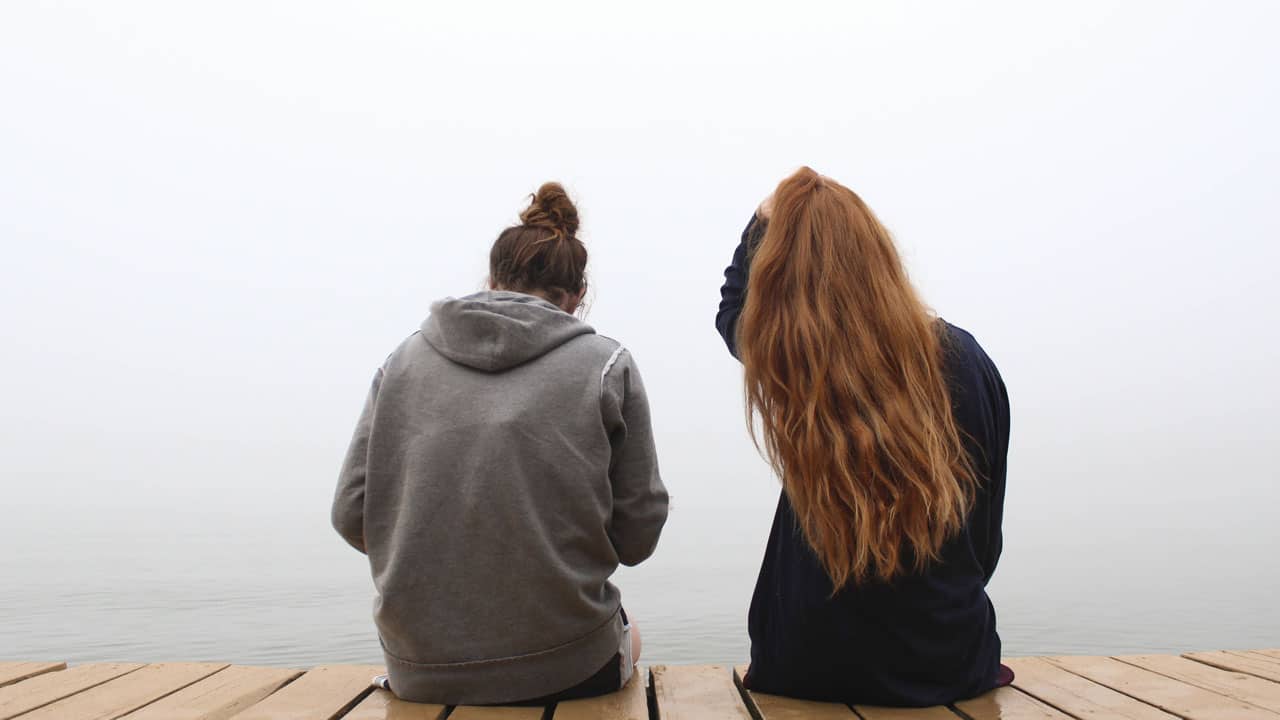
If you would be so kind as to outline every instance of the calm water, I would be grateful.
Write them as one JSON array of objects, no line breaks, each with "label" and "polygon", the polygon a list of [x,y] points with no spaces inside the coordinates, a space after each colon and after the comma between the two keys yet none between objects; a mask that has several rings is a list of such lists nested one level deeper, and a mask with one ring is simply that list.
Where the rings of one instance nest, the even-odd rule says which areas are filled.
[{"label": "calm water", "polygon": [[[7,550],[0,561],[0,658],[60,659],[76,662],[110,660],[208,660],[300,666],[338,662],[381,662],[369,617],[371,586],[362,558],[341,544],[313,503],[306,511],[166,514],[112,509],[100,512],[35,510],[10,517],[0,535]],[[1091,544],[1087,539],[1033,547],[1034,532],[1006,529],[1007,550],[992,588],[1007,654],[1161,652],[1230,647],[1280,646],[1279,583],[1271,543],[1224,543],[1178,531],[1116,543]],[[676,506],[659,553],[642,568],[621,570],[616,579],[645,634],[647,661],[680,663],[741,661],[746,657],[745,612],[773,508],[768,503],[754,500],[735,507]]]}]

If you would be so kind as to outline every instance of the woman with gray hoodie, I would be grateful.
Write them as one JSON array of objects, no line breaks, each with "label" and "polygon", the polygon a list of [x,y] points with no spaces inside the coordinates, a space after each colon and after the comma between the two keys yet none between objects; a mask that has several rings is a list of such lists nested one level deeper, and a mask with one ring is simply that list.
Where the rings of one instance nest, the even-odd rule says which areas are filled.
[{"label": "woman with gray hoodie", "polygon": [[389,673],[384,685],[404,700],[450,704],[540,704],[616,691],[629,680],[639,653],[639,636],[622,609],[620,591],[608,580],[619,564],[634,565],[651,556],[667,516],[668,497],[659,474],[644,386],[629,352],[576,317],[585,291],[586,247],[577,239],[577,211],[559,183],[546,183],[538,191],[516,225],[502,232],[490,250],[490,291],[437,302],[419,330],[403,342],[377,371],[340,476],[332,512],[333,525],[348,543],[369,557],[376,593],[374,616]]}]

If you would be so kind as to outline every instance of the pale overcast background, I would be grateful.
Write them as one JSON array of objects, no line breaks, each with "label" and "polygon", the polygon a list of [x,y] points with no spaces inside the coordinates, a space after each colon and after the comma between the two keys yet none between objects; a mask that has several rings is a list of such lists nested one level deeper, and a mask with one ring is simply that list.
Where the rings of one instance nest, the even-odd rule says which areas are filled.
[{"label": "pale overcast background", "polygon": [[806,163],[856,189],[895,233],[916,284],[943,317],[975,333],[1004,373],[1014,410],[1003,562],[992,588],[1009,654],[1280,645],[1276,450],[1280,149],[1280,4],[1269,2],[830,2],[634,3],[10,2],[0,5],[0,372],[5,411],[0,422],[0,655],[50,659],[220,659],[287,663],[377,660],[366,566],[327,526],[335,476],[373,371],[438,298],[481,288],[489,245],[542,180],[564,181],[579,203],[591,259],[592,325],[630,347],[646,377],[673,511],[661,549],[645,567],[618,575],[655,661],[731,661],[745,658],[745,611],[778,490],[744,431],[740,372],[712,328],[722,271],[755,204],[792,169]]}]

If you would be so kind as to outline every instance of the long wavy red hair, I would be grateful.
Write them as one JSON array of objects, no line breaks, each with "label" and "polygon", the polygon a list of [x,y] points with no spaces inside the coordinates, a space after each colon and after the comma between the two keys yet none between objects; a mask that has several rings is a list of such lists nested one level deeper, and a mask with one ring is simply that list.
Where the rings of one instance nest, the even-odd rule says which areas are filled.
[{"label": "long wavy red hair", "polygon": [[954,417],[944,369],[945,327],[920,300],[908,277],[888,231],[854,192],[806,167],[779,183],[762,236],[753,249],[746,301],[738,323],[738,350],[744,366],[748,416],[754,433],[758,418],[765,451],[782,482],[806,538],[837,589],[873,578],[888,581],[909,570],[922,570],[936,558],[944,542],[964,525],[977,483]]}]

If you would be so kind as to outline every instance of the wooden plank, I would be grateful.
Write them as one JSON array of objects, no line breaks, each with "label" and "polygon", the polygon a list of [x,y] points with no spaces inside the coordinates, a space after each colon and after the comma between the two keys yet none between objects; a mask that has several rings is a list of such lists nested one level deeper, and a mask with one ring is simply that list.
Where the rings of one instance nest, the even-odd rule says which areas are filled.
[{"label": "wooden plank", "polygon": [[561,702],[555,707],[554,720],[598,720],[602,718],[609,720],[649,720],[646,690],[646,681],[644,670],[638,667],[624,688],[620,691],[599,697]]},{"label": "wooden plank", "polygon": [[1272,711],[1280,717],[1280,684],[1246,674],[1215,668],[1180,657],[1155,655],[1120,656],[1116,659],[1204,689]]},{"label": "wooden plank", "polygon": [[262,699],[300,675],[301,671],[278,668],[231,666],[126,716],[126,720],[225,720]]},{"label": "wooden plank", "polygon": [[1273,659],[1263,655],[1256,655],[1246,652],[1238,652],[1216,651],[1185,653],[1183,657],[1208,665],[1226,670],[1245,673],[1276,682],[1280,682],[1280,659]]},{"label": "wooden plank", "polygon": [[[741,665],[734,668],[734,681],[753,716],[761,720],[857,720],[858,716],[847,706],[842,704],[815,702],[750,691],[743,686],[742,679],[746,674],[748,665]],[[555,720],[560,720],[558,713]]]},{"label": "wooden plank", "polygon": [[1254,720],[1260,718],[1275,720],[1276,715],[1260,708],[1108,657],[1070,656],[1046,658],[1051,662],[1071,672],[1158,707],[1188,720]]},{"label": "wooden plank", "polygon": [[972,720],[1072,720],[1070,716],[1012,687],[1002,687],[972,699],[956,702],[955,707]]},{"label": "wooden plank", "polygon": [[335,720],[372,691],[371,678],[386,671],[381,666],[363,665],[329,665],[314,668],[272,695],[234,716],[234,720]]},{"label": "wooden plank", "polygon": [[203,663],[163,663],[149,665],[110,681],[66,698],[23,716],[21,720],[114,720],[226,668],[227,664]]},{"label": "wooden plank", "polygon": [[922,708],[902,708],[859,705],[854,705],[856,712],[865,720],[957,720],[960,716],[945,706],[938,706]]},{"label": "wooden plank", "polygon": [[736,687],[730,669],[724,666],[701,665],[697,666],[674,666],[659,665],[651,667],[650,674],[659,716],[663,720],[751,720],[751,716]]},{"label": "wooden plank", "polygon": [[9,685],[43,674],[63,670],[67,667],[65,662],[2,662],[0,666],[0,688]]},{"label": "wooden plank", "polygon": [[1273,655],[1268,655],[1261,651],[1245,650],[1228,650],[1224,652],[1253,659],[1258,659],[1275,664],[1280,664],[1280,653]]},{"label": "wooden plank", "polygon": [[544,714],[544,707],[493,707],[471,706],[458,706],[448,716],[450,720],[541,720]]},{"label": "wooden plank", "polygon": [[1231,654],[1236,655],[1250,659],[1260,661],[1274,665],[1280,665],[1280,654],[1276,655],[1268,655],[1258,651],[1225,651]]},{"label": "wooden plank", "polygon": [[350,713],[342,716],[343,720],[443,720],[448,709],[444,705],[412,703],[400,700],[387,690],[377,689],[352,709]]},{"label": "wooden plank", "polygon": [[863,705],[855,705],[852,710],[843,704],[807,701],[748,691],[742,687],[741,681],[749,666],[742,665],[735,668],[735,679],[751,710],[766,720],[777,718],[800,720],[808,718],[838,720],[861,718],[865,720],[955,720],[960,716],[945,706],[923,708],[904,708]]},{"label": "wooden plank", "polygon": [[102,663],[80,665],[64,671],[41,675],[7,687],[0,688],[0,720],[6,720],[55,702],[137,670],[144,666],[139,663]]},{"label": "wooden plank", "polygon": [[1015,671],[1014,687],[1073,716],[1096,718],[1123,718],[1127,720],[1174,720],[1175,717],[1153,706],[1098,684],[1039,658],[1014,658],[1003,661]]}]

